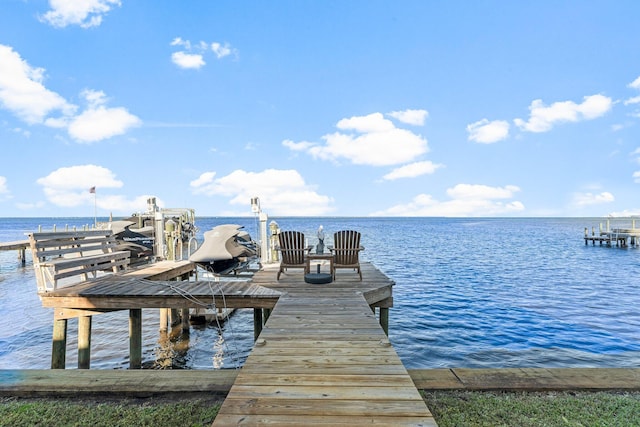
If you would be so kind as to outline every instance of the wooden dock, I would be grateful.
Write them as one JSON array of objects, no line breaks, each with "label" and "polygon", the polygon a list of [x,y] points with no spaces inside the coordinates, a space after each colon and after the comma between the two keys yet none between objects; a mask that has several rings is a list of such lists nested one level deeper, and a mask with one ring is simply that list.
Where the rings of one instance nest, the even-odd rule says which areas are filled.
[{"label": "wooden dock", "polygon": [[[388,309],[392,304],[392,281],[369,263],[363,263],[363,281],[355,273],[340,271],[332,284],[317,285],[304,283],[302,272],[285,274],[276,282],[276,269],[266,269],[256,274],[253,283],[282,293],[279,300],[269,315],[251,353],[237,377],[214,422],[214,426],[247,424],[356,426],[373,424],[384,425],[437,426],[432,416],[406,370],[389,341],[381,324],[386,325]],[[383,314],[378,320],[373,312],[377,306]]]},{"label": "wooden dock", "polygon": [[107,311],[128,309],[130,313],[130,357],[134,368],[140,366],[141,308],[166,308],[185,309],[201,307],[204,301],[214,307],[254,308],[255,346],[237,377],[214,424],[220,426],[233,424],[344,425],[354,426],[367,424],[392,425],[435,426],[435,421],[387,337],[389,309],[393,304],[392,291],[394,282],[369,263],[362,263],[363,280],[350,270],[339,270],[333,283],[320,285],[304,283],[302,270],[285,273],[276,281],[277,265],[261,270],[249,281],[216,282],[196,280],[167,280],[173,277],[183,277],[194,267],[189,263],[157,264],[142,269],[110,276],[40,294],[43,306],[54,308],[56,322],[72,317],[84,318]]},{"label": "wooden dock", "polygon": [[23,266],[26,264],[26,259],[25,257],[26,249],[29,248],[29,240],[19,240],[21,241],[0,242],[0,251],[18,250],[18,258]]},{"label": "wooden dock", "polygon": [[640,228],[636,227],[636,218],[615,218],[614,220],[618,223],[618,227],[612,227],[611,219],[607,219],[605,224],[601,223],[598,226],[598,230],[596,233],[596,227],[592,225],[590,233],[587,226],[584,230],[584,237],[585,245],[599,243],[600,247],[604,244],[609,247],[613,246],[624,247],[634,247],[640,245]]},{"label": "wooden dock", "polygon": [[42,294],[43,306],[55,308],[55,318],[77,317],[114,310],[129,309],[133,314],[142,308],[179,308],[200,307],[202,301],[231,308],[253,307],[257,338],[253,349],[242,369],[234,371],[169,371],[165,372],[119,371],[0,371],[0,395],[102,393],[119,390],[122,394],[194,392],[213,392],[228,393],[214,424],[218,426],[245,424],[306,425],[406,425],[437,426],[418,390],[465,389],[469,390],[640,389],[640,369],[496,369],[490,370],[450,369],[407,371],[387,338],[388,310],[393,305],[392,288],[395,283],[369,263],[362,263],[363,281],[350,271],[340,271],[333,283],[318,285],[304,283],[302,272],[285,273],[279,281],[275,280],[277,267],[266,268],[255,275],[252,281],[213,282],[197,280],[166,280],[193,267],[186,263],[158,264],[147,267],[147,271],[137,270]]},{"label": "wooden dock", "polygon": [[259,310],[272,308],[278,300],[279,292],[257,286],[245,281],[227,282],[222,285],[207,281],[190,281],[189,277],[195,268],[193,263],[186,261],[162,261],[115,275],[108,275],[97,279],[39,294],[43,307],[54,308],[54,331],[52,355],[52,368],[65,368],[65,359],[67,319],[78,318],[79,368],[88,368],[90,357],[91,316],[118,310],[129,310],[130,360],[130,368],[141,368],[142,308],[152,308],[182,311],[181,320],[184,329],[189,327],[189,309],[207,307],[211,309],[220,307],[231,308],[245,308],[250,307]]},{"label": "wooden dock", "polygon": [[615,230],[607,232],[602,232],[597,235],[594,234],[590,235],[584,234],[585,245],[591,242],[594,247],[597,242],[601,246],[604,244],[609,247],[613,246],[624,247],[634,247],[640,245],[640,230],[630,231],[622,231]]}]

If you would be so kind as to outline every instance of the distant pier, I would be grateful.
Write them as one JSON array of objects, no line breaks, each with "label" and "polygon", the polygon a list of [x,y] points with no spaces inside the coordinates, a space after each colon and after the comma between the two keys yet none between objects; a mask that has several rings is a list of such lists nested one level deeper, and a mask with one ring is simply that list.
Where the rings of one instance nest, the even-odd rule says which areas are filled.
[{"label": "distant pier", "polygon": [[597,230],[592,226],[590,233],[587,226],[584,230],[584,237],[585,245],[591,244],[595,246],[596,242],[600,245],[624,247],[635,247],[640,246],[640,228],[636,228],[636,224],[635,219],[625,220],[615,220],[618,222],[626,221],[623,226],[611,227],[611,220],[607,219],[605,227],[601,222]]},{"label": "distant pier", "polygon": [[23,241],[0,242],[0,251],[17,250],[18,252],[18,258],[24,267],[26,263],[25,258],[25,254],[26,250],[29,246],[29,240],[21,240]]}]

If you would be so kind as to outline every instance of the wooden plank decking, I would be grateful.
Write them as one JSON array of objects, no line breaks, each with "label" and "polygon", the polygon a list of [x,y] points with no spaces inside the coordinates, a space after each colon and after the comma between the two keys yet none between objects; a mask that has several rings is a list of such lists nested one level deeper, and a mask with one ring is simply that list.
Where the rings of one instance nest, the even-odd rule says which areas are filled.
[{"label": "wooden plank decking", "polygon": [[436,426],[435,421],[376,318],[370,306],[380,304],[385,308],[390,304],[392,281],[366,262],[363,266],[363,282],[359,281],[358,275],[347,271],[340,271],[333,283],[322,285],[305,284],[301,271],[283,274],[280,281],[275,280],[277,270],[267,269],[256,274],[253,282],[267,288],[279,291],[282,295],[270,315],[252,351],[239,374],[214,422],[214,426],[267,424],[274,425],[403,425]]},{"label": "wooden plank decking", "polygon": [[27,240],[19,240],[21,241],[1,242],[0,243],[0,251],[9,250],[23,250],[28,248],[29,246],[29,241]]},{"label": "wooden plank decking", "polygon": [[139,269],[116,275],[111,275],[79,285],[58,289],[52,292],[40,294],[43,306],[59,309],[110,309],[115,310],[145,308],[202,308],[202,303],[215,304],[220,308],[224,304],[229,308],[273,308],[281,293],[245,281],[229,282],[220,285],[210,281],[170,281],[169,279],[187,274],[194,269],[193,263],[186,261],[163,261]]}]

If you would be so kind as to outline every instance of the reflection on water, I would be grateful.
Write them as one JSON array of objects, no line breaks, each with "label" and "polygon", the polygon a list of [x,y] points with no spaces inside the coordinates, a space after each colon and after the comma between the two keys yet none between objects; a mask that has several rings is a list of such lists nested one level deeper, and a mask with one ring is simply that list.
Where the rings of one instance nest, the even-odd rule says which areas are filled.
[{"label": "reflection on water", "polygon": [[224,345],[225,342],[223,337],[220,333],[217,340],[214,343],[213,348],[214,346],[213,365],[214,369],[220,369],[224,367],[224,353],[226,348]]}]

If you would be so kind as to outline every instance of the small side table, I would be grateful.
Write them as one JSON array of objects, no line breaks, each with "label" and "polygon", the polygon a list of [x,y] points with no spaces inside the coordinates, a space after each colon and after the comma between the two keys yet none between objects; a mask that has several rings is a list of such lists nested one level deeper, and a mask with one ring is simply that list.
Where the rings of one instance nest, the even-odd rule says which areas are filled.
[{"label": "small side table", "polygon": [[[333,280],[333,271],[334,255],[331,253],[325,253],[319,254],[315,253],[306,254],[305,282],[310,283],[320,284],[329,283]],[[311,273],[311,265],[312,261],[322,261],[327,259],[329,262],[329,273],[320,273],[320,264],[318,264],[318,273]]]}]

